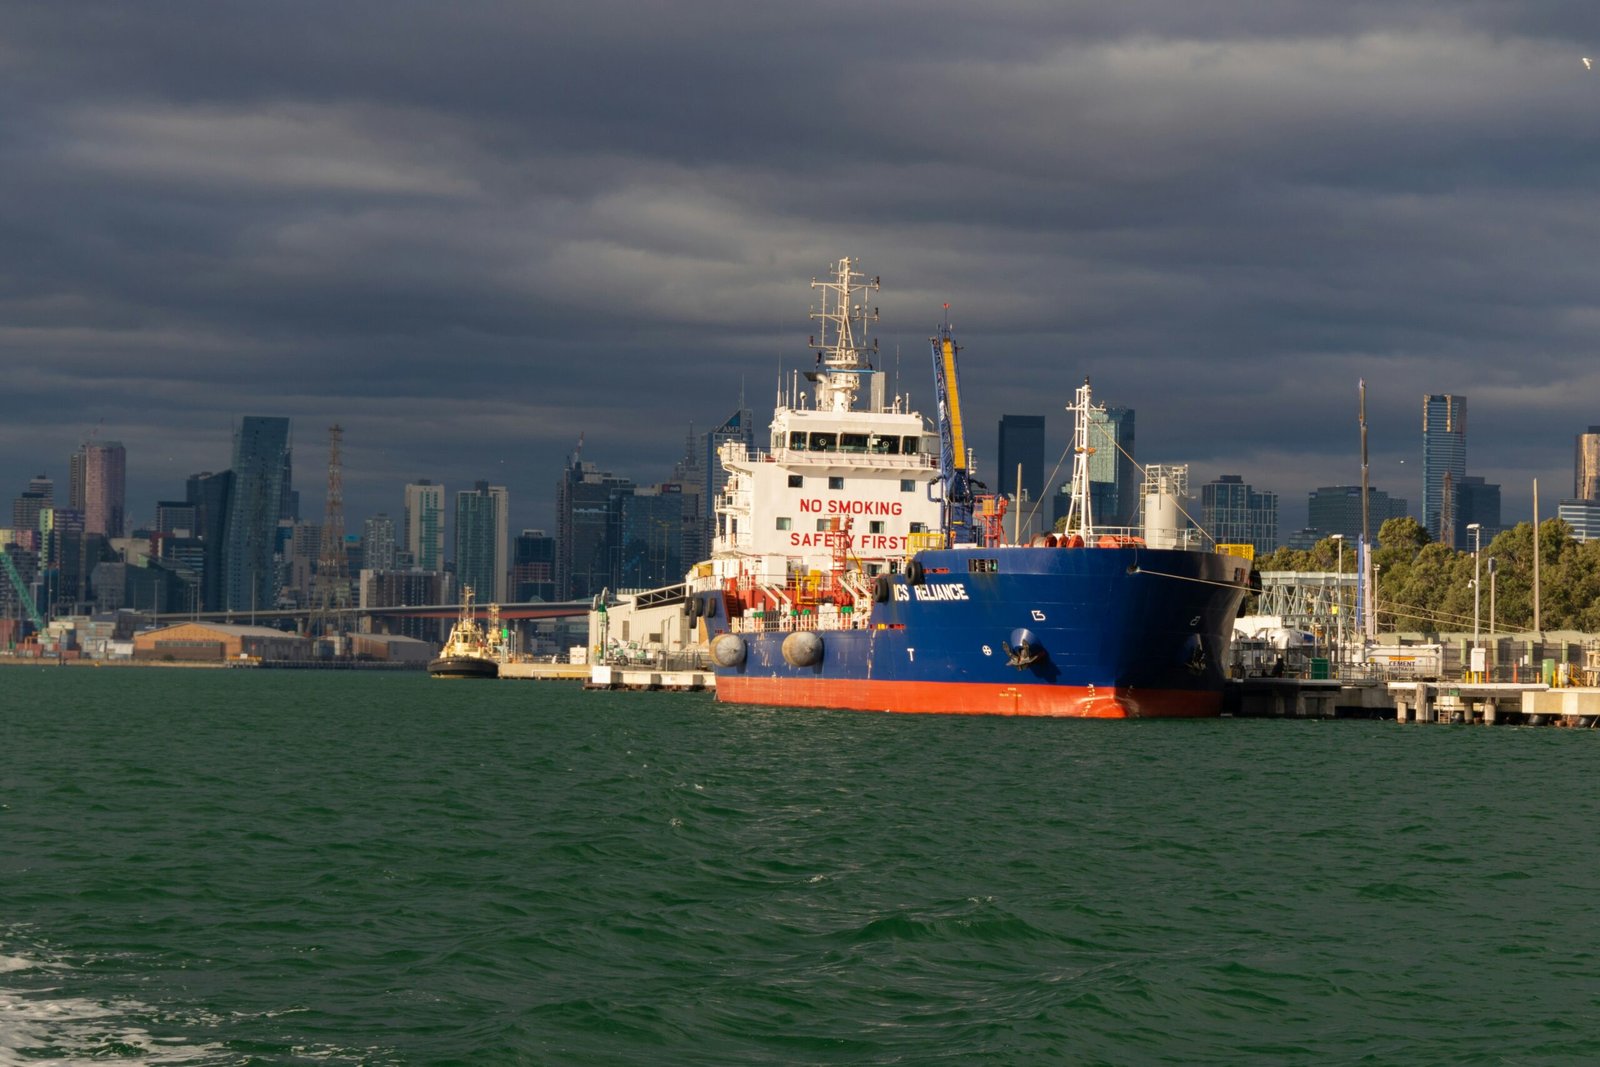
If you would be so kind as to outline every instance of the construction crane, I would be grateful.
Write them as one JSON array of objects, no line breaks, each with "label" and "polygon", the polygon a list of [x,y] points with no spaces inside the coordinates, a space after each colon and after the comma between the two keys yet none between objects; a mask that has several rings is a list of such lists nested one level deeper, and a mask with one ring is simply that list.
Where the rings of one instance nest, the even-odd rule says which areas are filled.
[{"label": "construction crane", "polygon": [[5,546],[0,546],[0,563],[7,575],[11,584],[38,634],[44,634],[46,625],[38,610],[31,594],[16,568]]},{"label": "construction crane", "polygon": [[936,386],[940,443],[940,475],[943,491],[942,528],[945,544],[972,542],[976,540],[974,528],[974,483],[969,472],[960,409],[957,350],[950,327],[946,302],[945,318],[931,344]]}]

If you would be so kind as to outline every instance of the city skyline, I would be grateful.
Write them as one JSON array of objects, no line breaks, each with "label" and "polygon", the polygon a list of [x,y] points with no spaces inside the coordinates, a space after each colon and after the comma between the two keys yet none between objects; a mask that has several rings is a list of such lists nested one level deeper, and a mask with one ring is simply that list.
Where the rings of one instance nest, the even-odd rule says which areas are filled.
[{"label": "city skyline", "polygon": [[[1064,439],[1061,409],[1086,374],[1100,395],[1140,410],[1142,455],[1275,488],[1296,509],[1303,489],[1358,480],[1355,381],[1367,379],[1374,482],[1418,500],[1413,423],[1419,393],[1472,395],[1476,474],[1503,487],[1506,518],[1528,515],[1533,477],[1560,496],[1573,434],[1596,421],[1591,294],[1597,289],[1591,173],[1600,161],[1600,77],[1578,61],[1595,16],[1576,3],[1519,9],[1406,0],[1379,6],[1161,2],[1078,10],[1030,5],[853,8],[849,35],[806,11],[602,6],[552,12],[489,2],[468,19],[447,8],[285,4],[215,11],[204,22],[126,5],[21,5],[0,16],[9,92],[1,346],[10,374],[0,409],[0,476],[17,488],[38,472],[65,486],[64,457],[91,435],[125,444],[134,521],[193,474],[218,467],[239,414],[264,411],[292,419],[312,444],[332,422],[345,427],[346,508],[354,517],[398,510],[393,487],[425,476],[454,489],[484,479],[509,489],[515,526],[553,526],[551,492],[581,434],[586,458],[648,484],[668,479],[674,437],[716,426],[746,393],[760,428],[781,374],[806,368],[810,280],[846,254],[879,276],[881,367],[924,413],[934,406],[926,343],[948,304],[963,358],[965,417],[979,427],[1017,410],[1046,412],[1050,445]],[[813,57],[825,43],[851,80],[819,85]],[[960,60],[927,77],[932,50]]]},{"label": "city skyline", "polygon": [[[396,530],[397,544],[416,556],[421,534],[410,520],[414,514],[427,524],[427,540],[433,547],[430,555],[425,549],[420,565],[427,570],[436,570],[445,562],[455,563],[456,553],[446,549],[455,546],[455,511],[444,506],[446,492],[456,494],[464,489],[453,489],[434,479],[420,478],[400,486],[388,486],[391,506],[385,507],[386,496],[373,497],[377,507],[368,513],[358,504],[346,523],[356,527],[375,516],[398,515]],[[525,529],[554,529],[559,525],[560,483],[532,501],[501,502],[508,514],[499,519],[507,531],[505,553],[509,559],[509,531]],[[1281,535],[1286,541],[1292,531],[1315,526],[1312,501],[1321,486],[1292,486],[1285,489],[1263,484],[1261,489],[1280,498],[1279,519]],[[1581,442],[1565,484],[1558,479],[1543,487],[1542,518],[1554,517],[1556,502],[1567,499],[1565,485],[1583,477],[1579,472],[1585,456],[1581,443],[1586,435],[1581,432],[1567,436],[1567,455],[1573,455],[1572,440]],[[125,533],[131,534],[137,529],[161,529],[159,514],[163,501],[159,496],[140,501],[129,492]],[[665,452],[648,458],[644,468],[658,472],[671,466],[671,473],[657,480],[633,476],[632,470],[618,476],[640,487],[684,482],[685,456],[669,465]],[[748,413],[741,410],[705,434],[690,438],[690,449],[704,451],[707,455],[694,457],[706,462],[713,454],[708,440],[739,440],[745,431],[730,433]],[[292,488],[296,504],[307,521],[320,521],[325,485],[320,481],[312,484],[295,483]],[[1007,419],[1034,429],[1041,419],[1048,428],[1050,420],[1046,415],[1010,413],[1002,417],[992,448],[997,456],[1002,447]],[[39,472],[18,483],[15,494],[4,493],[17,501],[37,488],[38,481],[54,482],[47,471]],[[1190,467],[1196,486],[1221,478],[1232,478],[1236,472]],[[293,453],[292,419],[283,428],[287,450],[283,484],[287,493]],[[1419,460],[1409,468],[1426,478],[1428,447],[1426,430],[1419,439]],[[1057,468],[1055,478],[1046,486],[1043,498],[1048,499],[1061,490],[1067,480],[1064,465]],[[236,442],[242,429],[267,421],[259,416],[244,416],[234,420]],[[1379,487],[1374,478],[1373,490],[1391,490],[1404,503],[1405,482],[1396,481]],[[1054,434],[1047,434],[1042,477],[1060,457],[1052,458],[1051,442]],[[91,445],[86,444],[67,456],[65,465],[70,472]],[[1508,528],[1529,517],[1501,511],[1503,525]],[[1481,475],[1463,478],[1467,491],[1483,486],[1485,480]],[[126,462],[126,451],[121,442],[109,442],[104,446],[115,450],[119,462]],[[184,481],[228,468],[215,462],[204,471],[191,473]],[[1427,513],[1420,504],[1409,512],[1427,527]],[[1117,418],[1132,418],[1132,409],[1114,406],[1110,409]],[[1138,456],[1140,466],[1147,462],[1166,463],[1183,462],[1166,457],[1151,460]],[[1426,497],[1425,483],[1410,487],[1420,501]],[[1487,486],[1494,493],[1495,510],[1499,512],[1500,485]],[[1433,402],[1446,398],[1424,395],[1425,413]],[[66,507],[71,504],[65,494],[58,493],[57,506]],[[1446,399],[1464,408],[1466,398],[1458,395]],[[983,471],[983,449],[977,448],[978,470]],[[465,484],[470,487],[485,480],[476,477]],[[1258,481],[1247,472],[1241,476],[1248,482]],[[754,447],[765,447],[765,441],[758,436]],[[503,496],[507,495],[505,487],[496,487]],[[1197,489],[1193,500],[1201,501]],[[275,416],[270,422],[284,421]],[[999,472],[991,474],[998,482]],[[286,499],[281,506],[292,506]],[[305,447],[315,447],[309,440]],[[573,457],[567,456],[569,467]]]}]

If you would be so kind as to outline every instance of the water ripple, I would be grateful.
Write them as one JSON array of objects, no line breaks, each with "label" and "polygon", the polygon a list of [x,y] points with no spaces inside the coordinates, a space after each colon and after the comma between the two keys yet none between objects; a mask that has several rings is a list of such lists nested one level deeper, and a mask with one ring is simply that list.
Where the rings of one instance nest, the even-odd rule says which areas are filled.
[{"label": "water ripple", "polygon": [[1118,1063],[1533,1062],[1595,1059],[1593,972],[1600,948],[1581,907],[1596,865],[1589,732],[1401,728],[1382,723],[1063,723],[724,708],[699,695],[594,694],[536,684],[440,686],[415,676],[152,671],[14,672],[0,742],[0,1064],[113,1060],[155,1063]]}]

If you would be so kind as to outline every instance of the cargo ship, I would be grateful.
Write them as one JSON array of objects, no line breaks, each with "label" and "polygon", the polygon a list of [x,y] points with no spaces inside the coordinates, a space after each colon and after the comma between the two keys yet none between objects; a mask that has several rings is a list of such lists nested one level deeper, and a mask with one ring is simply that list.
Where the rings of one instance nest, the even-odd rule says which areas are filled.
[{"label": "cargo ship", "polygon": [[1014,511],[1012,538],[1006,538],[1007,500],[984,493],[971,471],[961,418],[956,344],[947,317],[930,343],[938,414],[932,425],[889,389],[867,330],[878,314],[867,302],[880,285],[845,258],[812,287],[822,292],[814,367],[781,385],[766,451],[726,443],[719,454],[728,479],[714,503],[717,521],[712,558],[694,568],[685,587],[686,612],[709,644],[719,702],[900,712],[1127,718],[1219,715],[1231,626],[1249,586],[1250,563],[1240,556],[1200,549],[1197,531],[1180,516],[1186,468],[1146,468],[1141,527],[1117,530],[1095,524],[1089,487],[1093,403],[1088,380],[1074,394],[1073,495],[1064,530],[1023,539]]}]

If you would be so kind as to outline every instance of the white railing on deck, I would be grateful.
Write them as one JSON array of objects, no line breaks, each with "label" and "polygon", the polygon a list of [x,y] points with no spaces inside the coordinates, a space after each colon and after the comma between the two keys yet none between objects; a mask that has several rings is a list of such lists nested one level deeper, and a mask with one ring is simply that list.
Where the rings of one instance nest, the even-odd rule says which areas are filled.
[{"label": "white railing on deck", "polygon": [[924,468],[936,466],[932,453],[894,454],[872,452],[817,451],[782,448],[768,452],[741,448],[735,445],[725,445],[722,454],[728,461],[757,463],[768,460],[789,464],[811,462],[830,465],[902,468]]}]

